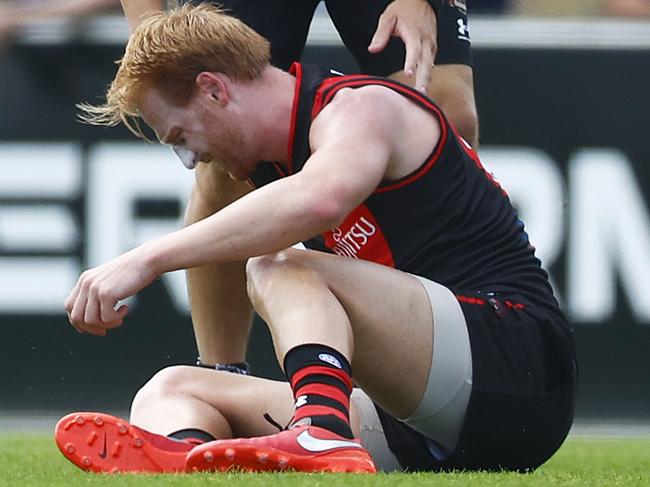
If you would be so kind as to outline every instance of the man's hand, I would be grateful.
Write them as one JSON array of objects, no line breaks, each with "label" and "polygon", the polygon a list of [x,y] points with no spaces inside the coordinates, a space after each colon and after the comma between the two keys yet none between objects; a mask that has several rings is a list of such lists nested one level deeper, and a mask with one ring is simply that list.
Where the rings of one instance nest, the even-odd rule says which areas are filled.
[{"label": "man's hand", "polygon": [[135,294],[148,285],[156,278],[157,274],[142,256],[142,246],[97,267],[88,270],[83,273],[65,301],[65,306],[70,323],[80,332],[86,332],[96,335],[104,336],[107,329],[115,328],[121,325],[128,310],[128,306],[122,305],[115,309],[119,301]]},{"label": "man's hand", "polygon": [[379,19],[377,29],[368,48],[370,53],[377,53],[383,50],[388,43],[391,36],[400,37],[405,44],[406,52],[404,71],[408,77],[415,75],[415,88],[425,93],[429,83],[437,47],[437,19],[434,11],[426,0],[394,0],[385,10]]}]

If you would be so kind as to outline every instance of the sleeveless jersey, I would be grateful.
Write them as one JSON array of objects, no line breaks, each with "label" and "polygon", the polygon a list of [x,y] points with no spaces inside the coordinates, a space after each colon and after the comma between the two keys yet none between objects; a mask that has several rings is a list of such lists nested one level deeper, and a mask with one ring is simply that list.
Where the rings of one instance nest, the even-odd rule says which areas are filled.
[{"label": "sleeveless jersey", "polygon": [[304,243],[307,248],[331,252],[342,256],[368,260],[427,278],[458,292],[474,291],[518,294],[535,304],[559,313],[559,308],[540,262],[506,193],[482,166],[475,152],[456,133],[436,104],[423,94],[405,85],[388,79],[361,75],[344,76],[316,67],[294,63],[291,70],[296,79],[290,134],[288,167],[268,162],[259,163],[250,181],[257,187],[300,171],[310,155],[309,134],[311,122],[341,89],[378,85],[395,91],[432,114],[440,126],[440,139],[430,155],[416,171],[396,181],[384,182],[337,227]]}]

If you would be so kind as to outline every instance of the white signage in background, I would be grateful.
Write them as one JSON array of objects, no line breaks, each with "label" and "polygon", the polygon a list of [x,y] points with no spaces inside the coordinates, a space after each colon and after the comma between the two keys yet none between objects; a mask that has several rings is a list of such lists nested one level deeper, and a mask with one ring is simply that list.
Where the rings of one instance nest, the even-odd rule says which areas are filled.
[{"label": "white signage in background", "polygon": [[[70,205],[81,189],[81,154],[77,145],[70,143],[2,143],[0,147],[0,313],[31,314],[50,314],[63,312],[63,301],[79,274],[79,258],[75,253],[80,235],[74,214]],[[59,255],[39,257],[14,256],[26,251],[36,253],[55,253]]]},{"label": "white signage in background", "polygon": [[[181,202],[181,209],[186,207],[195,173],[185,169],[169,147],[139,143],[102,143],[94,147],[89,154],[89,164],[87,206],[87,265],[92,268],[146,241],[178,229],[182,223],[180,219],[140,219],[135,214],[136,201],[148,198],[175,199]],[[189,312],[184,271],[178,271],[166,274],[162,278],[177,309]]]},{"label": "white signage in background", "polygon": [[[78,224],[71,205],[85,187],[82,181],[82,152],[76,144],[0,144],[0,314],[60,314],[64,312],[63,301],[84,268],[99,264],[145,241],[178,228],[181,224],[178,218],[139,219],[134,210],[138,199],[154,198],[178,199],[182,208],[189,196],[194,174],[182,168],[173,153],[167,147],[137,143],[105,143],[93,147],[88,156],[87,200],[85,232]],[[183,271],[166,274],[163,279],[176,308],[189,312]],[[87,258],[79,255],[78,245],[85,238]],[[30,255],[20,256],[27,251]]]},{"label": "white signage in background", "polygon": [[81,185],[82,172],[81,163],[81,151],[76,143],[0,143],[0,198],[34,199],[51,198],[69,199],[78,195]]},{"label": "white signage in background", "polygon": [[[99,264],[142,242],[178,228],[179,218],[139,216],[135,210],[139,201],[150,199],[177,200],[182,209],[189,195],[194,173],[183,169],[169,149],[159,146],[134,143],[104,143],[94,146],[87,155],[86,206],[86,228],[80,228],[69,204],[83,188],[80,151],[73,144],[0,144],[0,314],[62,314],[62,301],[82,270],[82,256],[77,254],[78,241],[86,240],[86,266]],[[481,157],[486,166],[504,186],[524,221],[532,243],[547,268],[566,250],[566,283],[562,300],[572,321],[602,323],[608,320],[621,303],[615,284],[618,278],[632,314],[639,323],[650,324],[650,293],[644,292],[650,280],[650,219],[643,193],[634,176],[631,162],[622,153],[608,149],[577,150],[570,161],[567,186],[555,161],[542,151],[521,147],[482,147]],[[162,277],[173,304],[180,312],[189,312],[183,271]],[[39,252],[57,254],[53,256],[38,256]],[[31,252],[30,256],[19,256],[21,251]]]},{"label": "white signage in background", "polygon": [[[554,264],[563,247],[566,224],[565,213],[566,190],[563,178],[556,163],[545,153],[535,149],[520,147],[489,147],[480,149],[481,160],[485,167],[503,187],[516,208],[519,216],[525,225],[531,243],[535,248],[536,257],[540,258],[547,270]],[[557,285],[550,275],[554,290],[559,300],[563,301]]]},{"label": "white signage in background", "polygon": [[590,149],[576,152],[569,163],[569,176],[571,188],[571,226],[568,250],[567,286],[570,291],[569,304],[573,320],[580,322],[600,322],[611,318],[619,304],[616,288],[617,279],[620,283],[632,314],[638,321],[650,324],[650,219],[642,191],[634,175],[631,163],[621,152],[607,149]]},{"label": "white signage in background", "polygon": [[[627,299],[627,305],[638,322],[650,325],[650,294],[646,291],[650,283],[650,217],[642,191],[633,172],[632,163],[619,151],[608,149],[586,149],[576,151],[569,162],[568,171],[569,188],[567,193],[557,164],[544,153],[531,148],[481,148],[481,159],[506,190],[524,222],[532,244],[547,269],[554,263],[563,247],[567,249],[565,272],[566,276],[565,296],[558,295],[572,321],[578,323],[601,323],[610,319],[620,304],[616,286],[618,279]],[[568,212],[562,211],[566,201]]]}]

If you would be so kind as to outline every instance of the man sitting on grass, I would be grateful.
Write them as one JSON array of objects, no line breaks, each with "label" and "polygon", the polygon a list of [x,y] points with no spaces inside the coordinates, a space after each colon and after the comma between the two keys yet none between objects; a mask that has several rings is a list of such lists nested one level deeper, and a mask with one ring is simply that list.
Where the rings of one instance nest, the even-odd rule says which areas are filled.
[{"label": "man sitting on grass", "polygon": [[[231,205],[183,229],[144,244],[81,275],[65,304],[71,324],[80,331],[101,335],[122,324],[129,308],[117,302],[140,291],[165,272],[217,263],[246,261],[248,298],[271,330],[276,354],[289,380],[288,385],[197,369],[173,369],[158,376],[137,396],[132,419],[138,428],[111,417],[92,413],[66,417],[57,425],[57,443],[67,457],[82,468],[98,471],[156,470],[141,463],[152,460],[160,471],[229,469],[375,472],[371,445],[357,440],[365,428],[380,423],[388,448],[404,469],[533,469],[550,457],[562,443],[572,422],[576,376],[575,356],[570,329],[508,197],[430,99],[412,88],[384,78],[336,75],[318,68],[295,64],[289,73],[270,66],[268,42],[243,24],[208,4],[154,14],[134,31],[103,106],[86,108],[88,121],[110,125],[123,122],[140,134],[135,118],[142,117],[164,143],[172,145],[188,168],[202,167],[199,176],[222,171],[248,190]],[[372,400],[379,423],[350,416],[353,382]],[[273,435],[268,416],[288,426]],[[165,435],[193,437],[193,441],[175,441],[140,428]],[[227,405],[221,399],[236,392],[238,398]],[[310,251],[290,248],[302,241]]]}]

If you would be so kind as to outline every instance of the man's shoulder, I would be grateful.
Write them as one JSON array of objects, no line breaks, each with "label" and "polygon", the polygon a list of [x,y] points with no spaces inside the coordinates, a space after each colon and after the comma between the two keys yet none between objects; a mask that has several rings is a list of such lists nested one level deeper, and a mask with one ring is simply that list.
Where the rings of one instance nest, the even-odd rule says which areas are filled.
[{"label": "man's shoulder", "polygon": [[336,107],[342,110],[349,109],[369,111],[374,110],[382,110],[390,107],[390,101],[399,99],[401,95],[388,87],[378,84],[365,84],[365,85],[341,88],[333,97],[327,107]]},{"label": "man's shoulder", "polygon": [[312,125],[312,130],[319,130],[323,125],[336,124],[351,124],[361,121],[374,125],[384,123],[394,118],[398,99],[400,95],[387,88],[377,85],[366,85],[361,87],[349,88],[343,88],[334,95],[332,99],[318,114],[314,119]]}]

